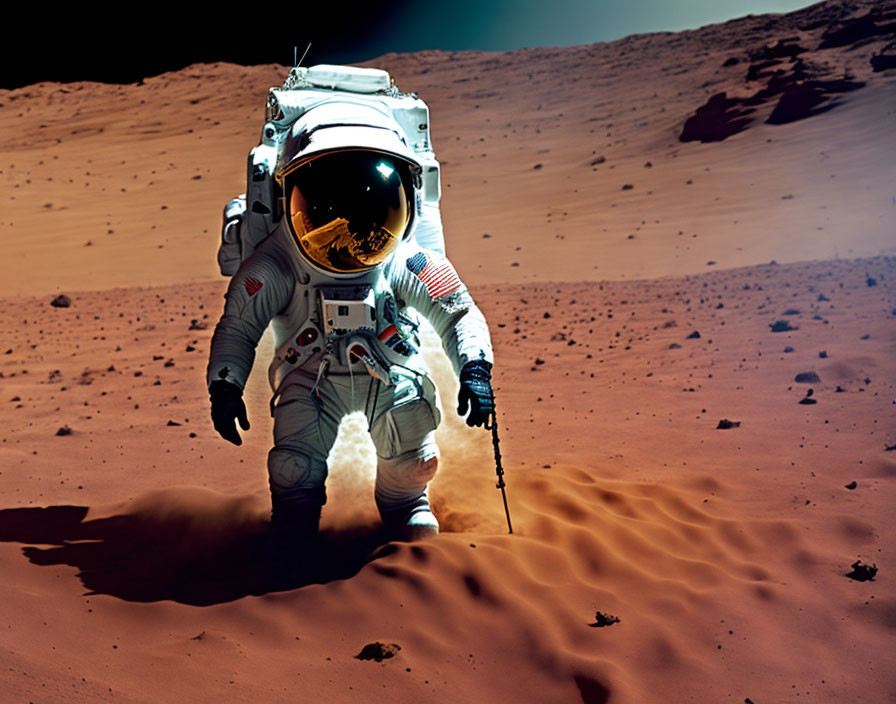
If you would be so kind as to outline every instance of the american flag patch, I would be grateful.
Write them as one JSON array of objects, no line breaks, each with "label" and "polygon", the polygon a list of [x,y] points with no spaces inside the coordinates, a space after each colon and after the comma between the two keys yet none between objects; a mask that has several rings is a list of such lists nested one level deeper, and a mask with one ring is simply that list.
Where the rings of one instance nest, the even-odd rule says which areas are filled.
[{"label": "american flag patch", "polygon": [[250,297],[259,291],[263,286],[262,282],[252,277],[247,277],[243,282],[245,289]]},{"label": "american flag patch", "polygon": [[435,300],[447,295],[459,289],[462,284],[452,264],[446,259],[434,253],[417,252],[406,260],[406,265],[409,271],[420,279],[425,286],[430,298]]}]

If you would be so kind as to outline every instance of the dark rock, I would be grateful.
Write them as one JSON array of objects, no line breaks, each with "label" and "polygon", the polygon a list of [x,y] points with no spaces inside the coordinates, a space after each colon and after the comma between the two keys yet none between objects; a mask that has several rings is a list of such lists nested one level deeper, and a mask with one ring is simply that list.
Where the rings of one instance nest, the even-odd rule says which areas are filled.
[{"label": "dark rock", "polygon": [[876,279],[870,276],[868,276],[866,280],[866,283],[868,287],[872,287],[877,285],[878,283]]},{"label": "dark rock", "polygon": [[72,429],[67,426],[61,426],[54,435],[59,436],[68,436],[72,434]]},{"label": "dark rock", "polygon": [[196,319],[192,319],[188,330],[202,330],[207,329],[208,325],[206,322],[203,322]]},{"label": "dark rock", "polygon": [[844,576],[857,581],[875,581],[875,577],[878,571],[878,569],[875,564],[869,566],[862,563],[860,559],[851,565],[852,571]]},{"label": "dark rock", "polygon": [[71,303],[71,298],[64,294],[60,294],[50,302],[51,306],[59,308],[65,308],[70,307]]},{"label": "dark rock", "polygon": [[695,330],[686,337],[685,339],[700,339],[701,337],[699,331]]},{"label": "dark rock", "polygon": [[726,419],[721,419],[718,423],[716,429],[730,429],[740,427],[741,424],[740,421],[733,421]]},{"label": "dark rock", "polygon": [[774,72],[771,69],[781,65],[781,60],[767,60],[750,64],[746,77],[746,82],[755,81],[772,76]]},{"label": "dark rock", "polygon": [[668,348],[671,349],[681,349],[681,345],[677,343],[671,343]]},{"label": "dark rock", "polygon": [[181,424],[177,422],[170,420],[167,422],[167,426],[180,426]]},{"label": "dark rock", "polygon": [[740,101],[736,99],[729,99],[726,93],[722,92],[712,96],[705,104],[697,108],[695,114],[688,118],[683,127],[679,140],[683,142],[698,141],[703,143],[721,141],[746,129],[752,119],[747,116],[753,112],[753,108],[743,109],[738,108]]},{"label": "dark rock", "polygon": [[812,405],[817,404],[817,399],[812,398],[808,396],[807,396],[803,398],[798,402],[800,405]]},{"label": "dark rock", "polygon": [[821,381],[819,375],[814,371],[809,371],[796,374],[794,381],[797,383],[820,383]]},{"label": "dark rock", "polygon": [[750,52],[749,56],[751,61],[767,61],[781,59],[794,58],[800,54],[809,50],[794,43],[792,39],[781,39],[773,46],[766,46]]},{"label": "dark rock", "polygon": [[893,31],[892,25],[879,25],[876,21],[876,13],[871,12],[860,17],[847,20],[835,28],[831,28],[823,33],[818,49],[827,49],[845,46],[856,43],[867,38],[881,35]]},{"label": "dark rock", "polygon": [[833,95],[852,91],[864,87],[865,82],[856,82],[846,79],[838,79],[830,81],[807,80],[793,85],[784,90],[777,104],[766,121],[769,124],[785,124],[817,115],[836,107],[839,103],[835,100],[831,100]]},{"label": "dark rock", "polygon": [[619,618],[613,615],[603,613],[598,610],[595,614],[595,622],[587,625],[591,627],[607,627],[620,622]]},{"label": "dark rock", "polygon": [[849,490],[853,490],[857,488],[857,483],[855,480],[844,486],[846,487],[845,488]]},{"label": "dark rock", "polygon": [[390,644],[385,644],[378,641],[365,645],[355,658],[361,660],[373,660],[377,662],[381,662],[386,659],[394,657],[401,649],[399,645],[394,643]]},{"label": "dark rock", "polygon": [[800,329],[797,327],[791,326],[789,322],[785,320],[778,320],[771,324],[770,323],[771,332],[775,333],[780,332],[790,331]]},{"label": "dark rock", "polygon": [[892,44],[879,54],[874,55],[869,59],[874,72],[880,72],[888,69],[892,69],[896,68],[896,53],[884,53],[895,46]]},{"label": "dark rock", "polygon": [[739,64],[740,63],[740,59],[736,57],[730,57],[723,63],[722,67],[728,67]]},{"label": "dark rock", "polygon": [[785,353],[790,353],[794,352],[794,348],[793,347],[788,345],[788,346],[785,347],[783,351]]},{"label": "dark rock", "polygon": [[823,359],[828,357],[828,354],[826,350],[823,350],[819,352],[819,358],[821,358]]}]

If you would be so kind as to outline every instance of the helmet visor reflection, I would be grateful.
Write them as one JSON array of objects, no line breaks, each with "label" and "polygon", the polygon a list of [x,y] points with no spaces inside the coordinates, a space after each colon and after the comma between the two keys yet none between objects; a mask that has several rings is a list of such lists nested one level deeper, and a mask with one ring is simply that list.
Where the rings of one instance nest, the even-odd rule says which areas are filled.
[{"label": "helmet visor reflection", "polygon": [[328,270],[343,273],[363,271],[381,264],[396,248],[407,230],[410,219],[408,192],[409,175],[407,167],[401,160],[379,153],[358,150],[332,153],[317,158],[299,167],[287,177],[285,185],[289,222],[300,249],[313,262]]}]

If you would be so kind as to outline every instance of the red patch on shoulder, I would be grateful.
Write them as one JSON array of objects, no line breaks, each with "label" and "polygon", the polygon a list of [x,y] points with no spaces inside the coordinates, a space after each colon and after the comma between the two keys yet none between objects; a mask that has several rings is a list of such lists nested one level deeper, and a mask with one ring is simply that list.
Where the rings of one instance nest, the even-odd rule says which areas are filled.
[{"label": "red patch on shoulder", "polygon": [[262,282],[252,277],[247,277],[243,283],[246,290],[249,296],[252,296],[260,290],[263,286]]}]

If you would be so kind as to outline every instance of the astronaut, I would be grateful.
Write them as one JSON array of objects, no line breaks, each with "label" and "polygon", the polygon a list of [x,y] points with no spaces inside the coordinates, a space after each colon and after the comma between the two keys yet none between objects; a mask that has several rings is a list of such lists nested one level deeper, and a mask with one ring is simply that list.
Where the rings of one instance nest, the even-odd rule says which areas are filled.
[{"label": "astronaut", "polygon": [[418,313],[430,322],[460,379],[458,411],[470,426],[484,426],[495,411],[490,379],[493,355],[487,323],[451,264],[442,254],[421,247],[412,237],[418,212],[421,165],[399,132],[378,111],[359,105],[340,111],[328,105],[312,109],[291,127],[281,146],[274,177],[281,196],[282,217],[276,229],[242,263],[229,284],[224,311],[212,338],[207,379],[214,427],[222,437],[239,446],[242,440],[235,424],[250,429],[242,393],[253,364],[256,344],[271,323],[276,347],[269,371],[275,443],[267,458],[274,533],[289,542],[315,538],[326,497],[327,458],[343,416],[356,410],[365,413],[377,456],[374,499],[386,528],[393,539],[414,540],[437,533],[440,526],[429,505],[428,484],[437,471],[439,452],[433,436],[442,416],[437,392],[419,352]]}]

